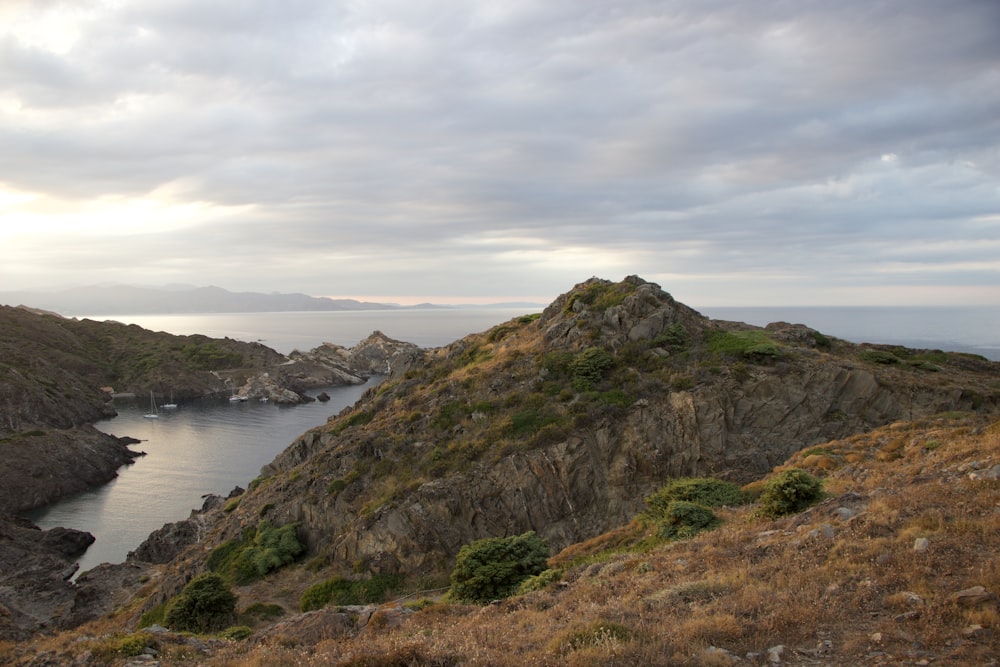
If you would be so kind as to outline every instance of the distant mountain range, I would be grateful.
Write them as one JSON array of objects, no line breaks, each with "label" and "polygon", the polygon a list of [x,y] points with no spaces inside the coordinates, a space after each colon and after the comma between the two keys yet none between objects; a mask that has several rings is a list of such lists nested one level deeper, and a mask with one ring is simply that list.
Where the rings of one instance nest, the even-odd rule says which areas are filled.
[{"label": "distant mountain range", "polygon": [[[311,296],[299,293],[273,293],[233,292],[214,286],[205,287],[185,286],[144,287],[121,285],[94,285],[49,292],[35,291],[0,292],[0,303],[14,306],[23,305],[33,308],[53,311],[66,316],[110,315],[115,314],[173,314],[196,313],[376,310],[408,308],[400,305]],[[418,307],[436,307],[426,304]]]}]

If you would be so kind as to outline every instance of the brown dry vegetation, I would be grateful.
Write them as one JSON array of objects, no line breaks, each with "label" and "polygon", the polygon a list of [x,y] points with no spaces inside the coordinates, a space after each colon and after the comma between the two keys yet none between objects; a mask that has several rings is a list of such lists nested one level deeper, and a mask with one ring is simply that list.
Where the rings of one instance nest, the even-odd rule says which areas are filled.
[{"label": "brown dry vegetation", "polygon": [[[800,514],[775,521],[757,517],[753,507],[721,510],[722,527],[689,540],[640,549],[634,546],[642,530],[635,524],[564,551],[550,563],[565,570],[561,583],[484,607],[426,601],[417,612],[400,613],[400,603],[382,606],[360,631],[304,633],[294,619],[277,631],[241,642],[205,639],[193,647],[190,639],[167,634],[156,637],[159,664],[252,667],[291,665],[510,665],[693,665],[768,664],[768,649],[783,644],[782,664],[866,665],[895,664],[989,665],[1000,655],[1000,618],[996,595],[964,606],[954,599],[957,592],[979,585],[994,594],[1000,591],[1000,482],[969,475],[1000,463],[1000,422],[989,426],[963,415],[947,415],[912,423],[901,423],[799,452],[787,462],[823,478],[828,499]],[[0,644],[0,662],[18,664],[123,664],[128,660],[116,651],[129,631],[126,612],[95,624],[26,645]],[[914,542],[926,537],[927,549],[916,551]],[[857,512],[849,518],[840,507]]]}]

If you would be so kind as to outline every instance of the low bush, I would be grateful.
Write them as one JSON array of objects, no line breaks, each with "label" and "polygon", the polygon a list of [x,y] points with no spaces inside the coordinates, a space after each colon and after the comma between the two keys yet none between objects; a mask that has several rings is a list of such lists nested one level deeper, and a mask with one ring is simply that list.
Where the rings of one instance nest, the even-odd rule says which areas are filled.
[{"label": "low bush", "polygon": [[340,577],[334,577],[313,585],[306,589],[300,598],[300,610],[304,612],[323,608],[329,604],[342,605],[353,605],[383,602],[387,594],[401,584],[402,580],[399,575],[375,574],[365,579],[350,580]]},{"label": "low bush", "polygon": [[517,594],[522,595],[534,591],[541,590],[562,579],[562,569],[546,569],[540,573],[532,576],[524,580],[518,588]]},{"label": "low bush", "polygon": [[900,363],[900,360],[894,353],[882,350],[867,349],[860,352],[859,356],[863,361],[885,365],[892,365]]},{"label": "low bush", "polygon": [[213,573],[205,573],[195,578],[185,586],[182,592],[167,605],[165,620],[166,625],[173,630],[200,633],[217,632],[231,625],[236,619],[236,606],[237,598],[228,587],[222,577]]},{"label": "low bush", "polygon": [[823,497],[822,482],[799,468],[791,468],[781,472],[769,480],[765,485],[759,499],[759,513],[764,516],[773,518],[795,513],[803,510],[819,501]]},{"label": "low bush", "polygon": [[586,391],[592,388],[602,380],[606,371],[614,365],[614,359],[607,351],[599,347],[590,347],[578,354],[570,364],[573,388],[579,391]]},{"label": "low bush", "polygon": [[711,528],[718,524],[719,520],[711,509],[703,505],[687,501],[673,500],[660,510],[645,515],[652,519],[657,529],[657,536],[668,539],[687,539],[706,529]]},{"label": "low bush", "polygon": [[732,483],[712,478],[679,478],[670,482],[644,500],[651,512],[663,511],[671,501],[687,501],[710,507],[735,506],[746,504],[749,500],[740,487]]},{"label": "low bush", "polygon": [[255,528],[246,529],[242,537],[225,543],[213,550],[206,562],[208,569],[219,574],[235,585],[244,585],[264,577],[271,572],[291,563],[305,550],[296,534],[297,524],[287,524],[279,528],[273,526],[268,520],[261,520]]},{"label": "low bush", "polygon": [[463,546],[459,551],[451,578],[451,596],[459,601],[483,604],[515,594],[523,581],[546,570],[549,551],[548,544],[532,531],[518,536],[482,539]]}]

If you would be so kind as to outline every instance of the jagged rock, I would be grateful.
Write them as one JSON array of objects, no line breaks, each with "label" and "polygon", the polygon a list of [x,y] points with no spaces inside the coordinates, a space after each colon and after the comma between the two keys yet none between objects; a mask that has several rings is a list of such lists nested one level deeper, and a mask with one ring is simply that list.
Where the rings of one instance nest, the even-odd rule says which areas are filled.
[{"label": "jagged rock", "polygon": [[45,627],[68,627],[71,621],[64,611],[73,607],[77,588],[67,580],[75,573],[76,566],[72,559],[81,549],[93,542],[93,536],[88,533],[62,528],[45,531],[22,519],[0,515],[0,610],[0,639],[20,640]]},{"label": "jagged rock", "polygon": [[55,527],[42,532],[42,536],[39,542],[40,546],[61,555],[67,559],[72,559],[84,553],[95,540],[94,536],[87,532],[60,527]]},{"label": "jagged rock", "polygon": [[135,550],[128,553],[127,559],[131,561],[139,561],[147,563],[166,563],[173,559],[187,547],[195,543],[201,535],[198,523],[193,520],[189,519],[183,521],[166,524],[149,535]]}]

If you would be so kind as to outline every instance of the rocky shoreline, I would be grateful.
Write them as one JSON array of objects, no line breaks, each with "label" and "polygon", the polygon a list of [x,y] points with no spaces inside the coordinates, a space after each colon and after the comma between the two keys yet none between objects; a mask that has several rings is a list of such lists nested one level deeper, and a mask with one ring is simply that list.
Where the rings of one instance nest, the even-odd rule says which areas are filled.
[{"label": "rocky shoreline", "polygon": [[[54,417],[44,410],[49,400],[34,400],[26,410],[28,398],[0,402],[0,459],[3,463],[3,484],[0,488],[0,639],[22,640],[42,630],[69,628],[106,613],[132,595],[147,577],[153,563],[166,561],[197,536],[198,516],[219,508],[224,499],[208,495],[204,507],[187,518],[157,530],[122,564],[103,564],[72,579],[78,568],[76,561],[95,539],[90,533],[61,527],[44,530],[16,514],[49,505],[61,498],[106,484],[117,476],[117,471],[145,453],[129,448],[141,441],[127,437],[116,437],[97,430],[88,420],[113,415],[109,386],[95,387],[98,378],[86,372],[72,382],[88,390],[68,395]],[[199,374],[180,372],[174,377],[157,376],[156,381],[173,387],[176,396],[184,400],[221,392],[230,392],[242,399],[266,400],[280,404],[296,404],[316,400],[305,395],[306,390],[349,384],[361,384],[388,368],[404,366],[423,354],[419,347],[392,339],[377,331],[351,349],[326,342],[315,350],[286,357],[249,343],[260,362],[251,367],[218,370]],[[28,375],[13,369],[7,379],[0,375],[0,396],[30,395],[20,390]],[[51,322],[54,317],[18,312],[23,329],[38,331]],[[0,342],[12,349],[21,349],[10,337]],[[37,377],[38,385],[58,384],[47,377]],[[79,414],[67,428],[63,414]],[[114,332],[121,326],[110,322],[107,329]],[[99,411],[89,407],[105,401]],[[26,347],[37,345],[38,334]],[[87,408],[77,408],[76,402],[86,403]]]}]

